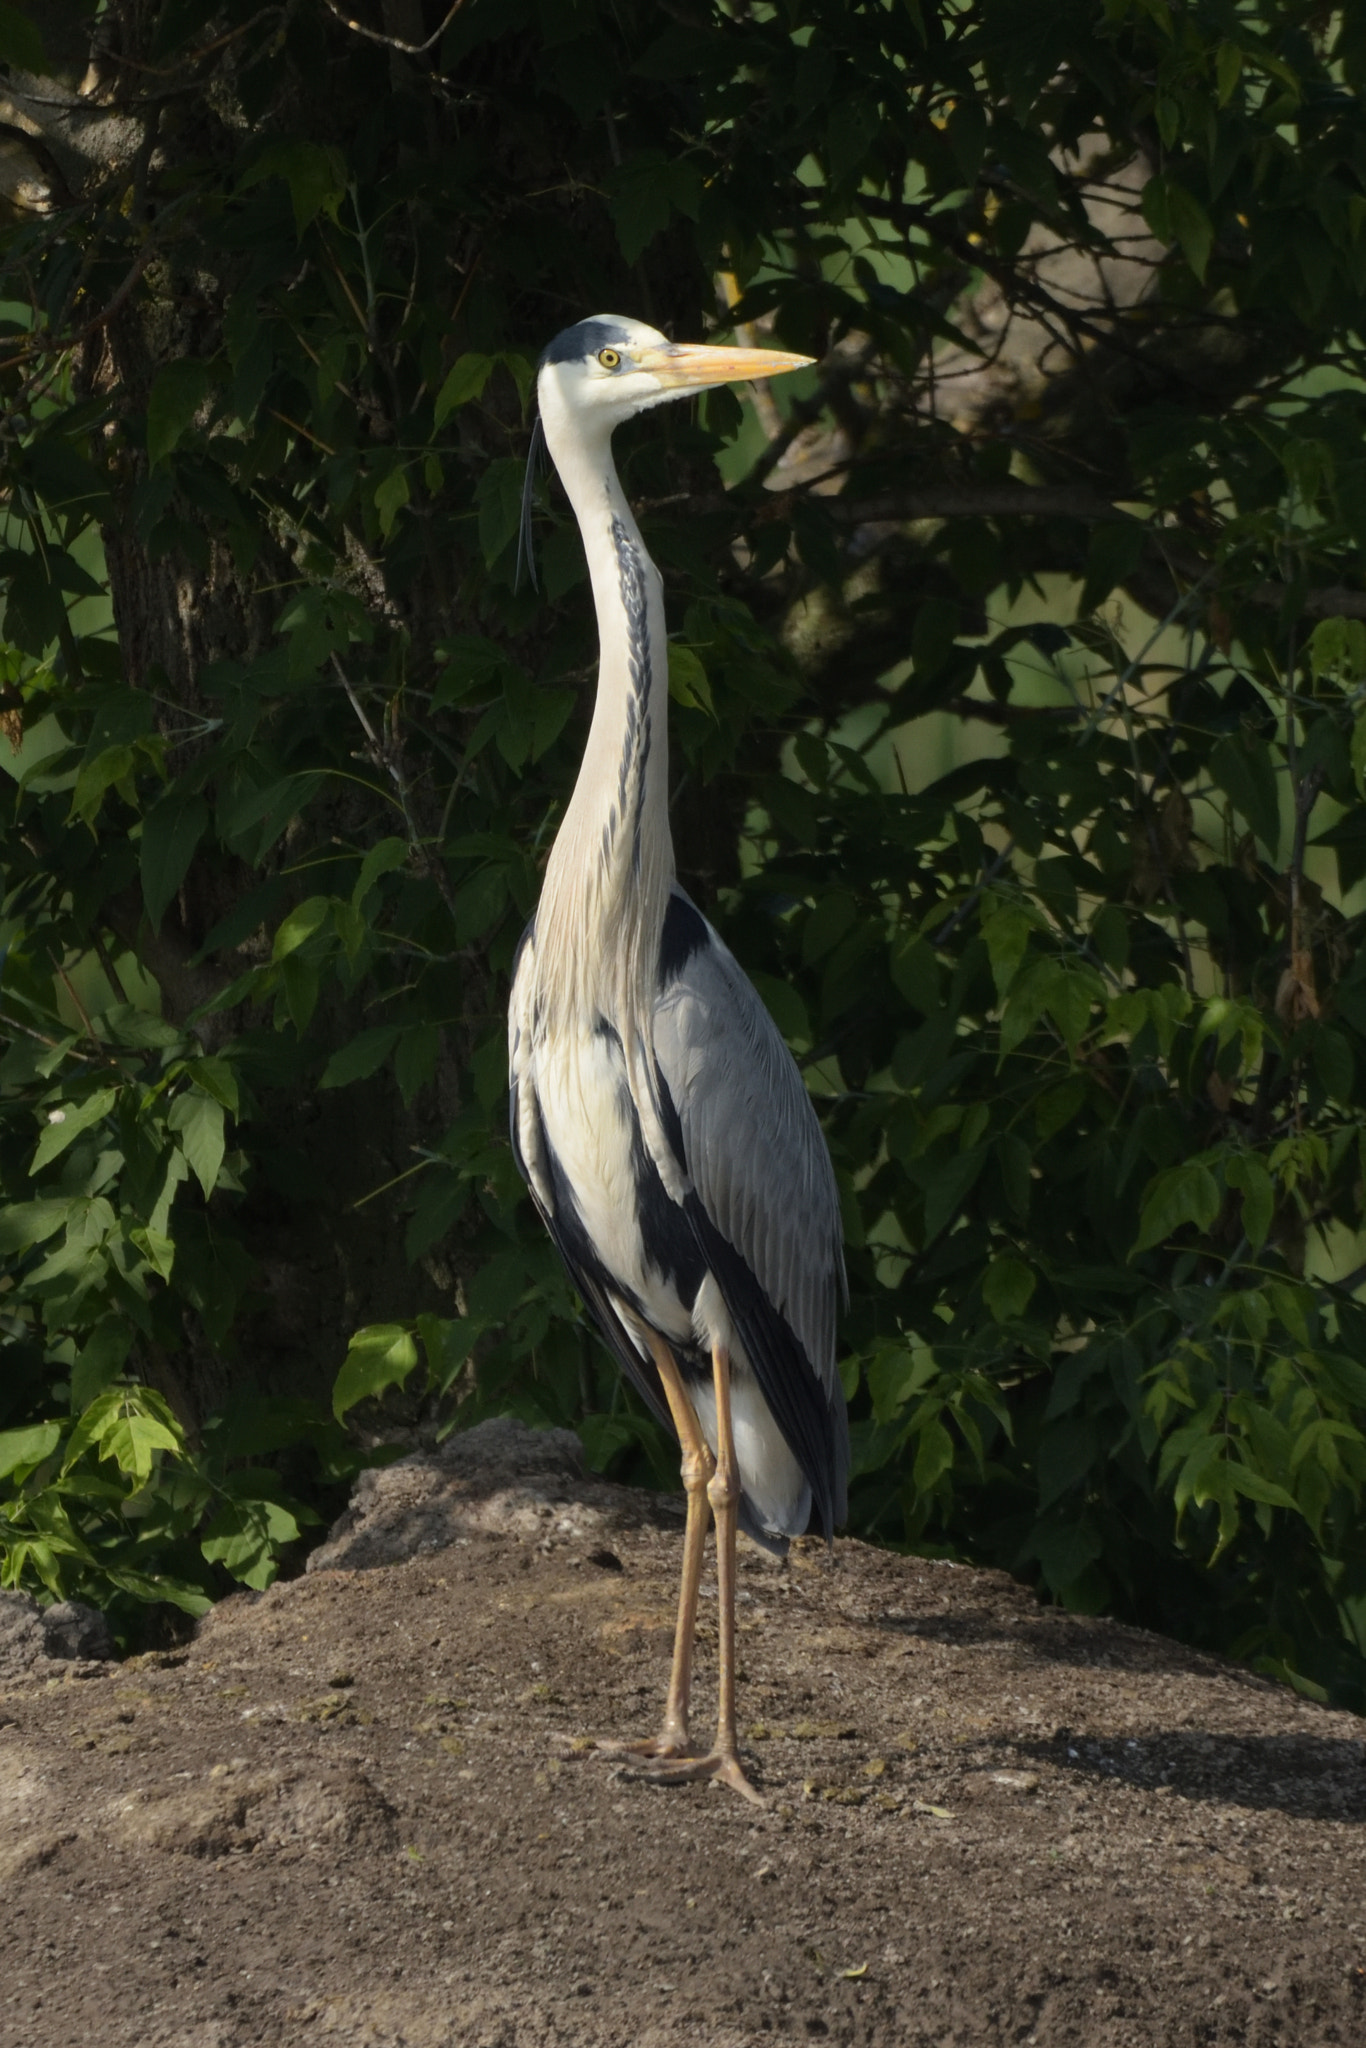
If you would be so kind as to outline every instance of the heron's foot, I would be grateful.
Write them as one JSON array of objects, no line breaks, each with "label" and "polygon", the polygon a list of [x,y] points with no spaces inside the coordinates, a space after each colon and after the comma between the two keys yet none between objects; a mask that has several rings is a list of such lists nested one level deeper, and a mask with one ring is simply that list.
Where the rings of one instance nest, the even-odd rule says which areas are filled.
[{"label": "heron's foot", "polygon": [[592,1751],[613,1757],[660,1761],[682,1761],[694,1759],[698,1753],[686,1734],[666,1729],[656,1736],[637,1740],[618,1738],[594,1738],[591,1744]]},{"label": "heron's foot", "polygon": [[713,1780],[726,1786],[751,1803],[764,1808],[766,1802],[747,1777],[737,1754],[732,1750],[716,1749],[704,1755],[672,1755],[665,1753],[643,1758],[634,1774],[660,1786]]}]

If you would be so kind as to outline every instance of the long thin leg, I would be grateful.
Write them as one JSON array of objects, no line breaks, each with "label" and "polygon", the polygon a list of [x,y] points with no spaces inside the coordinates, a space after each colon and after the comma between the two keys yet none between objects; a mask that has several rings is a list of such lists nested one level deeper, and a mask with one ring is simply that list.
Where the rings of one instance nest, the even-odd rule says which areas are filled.
[{"label": "long thin leg", "polygon": [[646,1335],[670,1409],[682,1449],[681,1473],[687,1501],[687,1515],[672,1668],[663,1730],[650,1752],[662,1756],[687,1756],[689,1749],[689,1704],[699,1590],[710,1510],[708,1488],[716,1466],[668,1344],[653,1331]]},{"label": "long thin leg", "polygon": [[[735,1676],[736,1540],[740,1486],[730,1407],[730,1360],[723,1346],[712,1349],[717,1421],[717,1454],[705,1492],[716,1523],[718,1591],[718,1724],[715,1745],[706,1755],[670,1753],[658,1746],[642,1745],[645,1752],[656,1759],[646,1767],[646,1774],[659,1783],[675,1783],[716,1778],[757,1805],[765,1803],[746,1777],[738,1755],[735,1707]],[[686,1657],[691,1657],[691,1638],[696,1609],[696,1578],[689,1583],[685,1564],[685,1581],[680,1600],[680,1644],[686,1610],[687,1628]],[[693,1527],[693,1495],[689,1496],[689,1534]],[[705,1531],[705,1513],[699,1513],[698,1526]]]},{"label": "long thin leg", "polygon": [[735,1704],[736,1542],[740,1485],[733,1435],[730,1400],[730,1362],[727,1352],[718,1345],[712,1349],[717,1423],[717,1464],[707,1490],[716,1525],[718,1608],[718,1725],[714,1752],[716,1776],[756,1804],[764,1803],[746,1777],[738,1757]]}]

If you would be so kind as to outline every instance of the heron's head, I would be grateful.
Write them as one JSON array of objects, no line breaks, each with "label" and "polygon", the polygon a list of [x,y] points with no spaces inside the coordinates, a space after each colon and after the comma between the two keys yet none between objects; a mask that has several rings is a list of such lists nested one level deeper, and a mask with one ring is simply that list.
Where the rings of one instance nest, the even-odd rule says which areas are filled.
[{"label": "heron's head", "polygon": [[537,382],[539,415],[534,428],[523,494],[517,582],[525,565],[534,585],[536,579],[531,539],[531,515],[538,452],[547,446],[573,500],[575,479],[599,479],[610,463],[608,447],[613,428],[643,410],[715,384],[766,377],[805,366],[813,359],[774,351],[673,343],[653,328],[621,316],[600,315],[580,322],[558,334],[541,357]]},{"label": "heron's head", "polygon": [[761,378],[806,366],[813,359],[780,352],[671,342],[648,325],[619,316],[599,315],[562,331],[543,353],[538,374],[538,394],[543,418],[571,421],[588,431],[591,423],[607,435],[617,424],[648,408],[713,385]]}]

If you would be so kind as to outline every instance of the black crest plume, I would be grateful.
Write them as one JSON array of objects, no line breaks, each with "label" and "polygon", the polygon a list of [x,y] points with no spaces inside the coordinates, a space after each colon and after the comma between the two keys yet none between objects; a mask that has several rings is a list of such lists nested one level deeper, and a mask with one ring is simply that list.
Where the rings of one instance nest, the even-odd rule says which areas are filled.
[{"label": "black crest plume", "polygon": [[545,467],[546,450],[543,426],[538,409],[535,417],[528,452],[523,486],[514,590],[520,587],[524,566],[533,589],[538,589],[534,547],[533,520],[535,487],[539,475]]}]

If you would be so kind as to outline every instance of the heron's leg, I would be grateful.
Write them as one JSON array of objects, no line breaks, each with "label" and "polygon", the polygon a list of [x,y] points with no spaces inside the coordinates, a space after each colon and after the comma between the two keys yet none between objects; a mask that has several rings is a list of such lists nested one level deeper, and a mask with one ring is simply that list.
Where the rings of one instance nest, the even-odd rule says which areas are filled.
[{"label": "heron's leg", "polygon": [[669,1784],[716,1778],[759,1806],[765,1803],[746,1777],[739,1758],[736,1737],[735,1678],[736,1541],[740,1487],[730,1408],[730,1360],[724,1346],[713,1346],[713,1366],[716,1394],[717,1446],[715,1468],[705,1489],[716,1523],[718,1592],[718,1722],[716,1743],[706,1756],[672,1755],[656,1751],[658,1759],[645,1773],[654,1781]]},{"label": "heron's leg", "polygon": [[682,1449],[681,1473],[687,1504],[684,1545],[672,1667],[663,1728],[657,1754],[686,1755],[689,1742],[689,1706],[699,1590],[710,1510],[709,1485],[716,1467],[669,1345],[651,1332],[649,1344],[663,1386]]},{"label": "heron's leg", "polygon": [[663,1728],[659,1736],[640,1742],[600,1742],[597,1747],[614,1752],[669,1759],[686,1758],[689,1754],[689,1708],[699,1589],[710,1510],[707,1487],[715,1469],[715,1460],[703,1434],[670,1346],[656,1332],[644,1332],[665,1393],[682,1450],[681,1473],[687,1501],[687,1515],[672,1665]]},{"label": "heron's leg", "polygon": [[735,1704],[736,1545],[740,1483],[734,1444],[730,1399],[730,1361],[727,1351],[720,1344],[712,1347],[717,1425],[716,1468],[707,1489],[716,1525],[718,1611],[718,1726],[713,1755],[714,1775],[756,1804],[764,1803],[745,1775],[738,1756]]},{"label": "heron's leg", "polygon": [[637,1746],[637,1753],[667,1758],[685,1758],[689,1752],[689,1708],[699,1589],[710,1510],[707,1489],[716,1467],[670,1347],[658,1334],[650,1330],[645,1335],[665,1393],[682,1450],[681,1475],[688,1504],[672,1666],[663,1728],[659,1737]]}]

